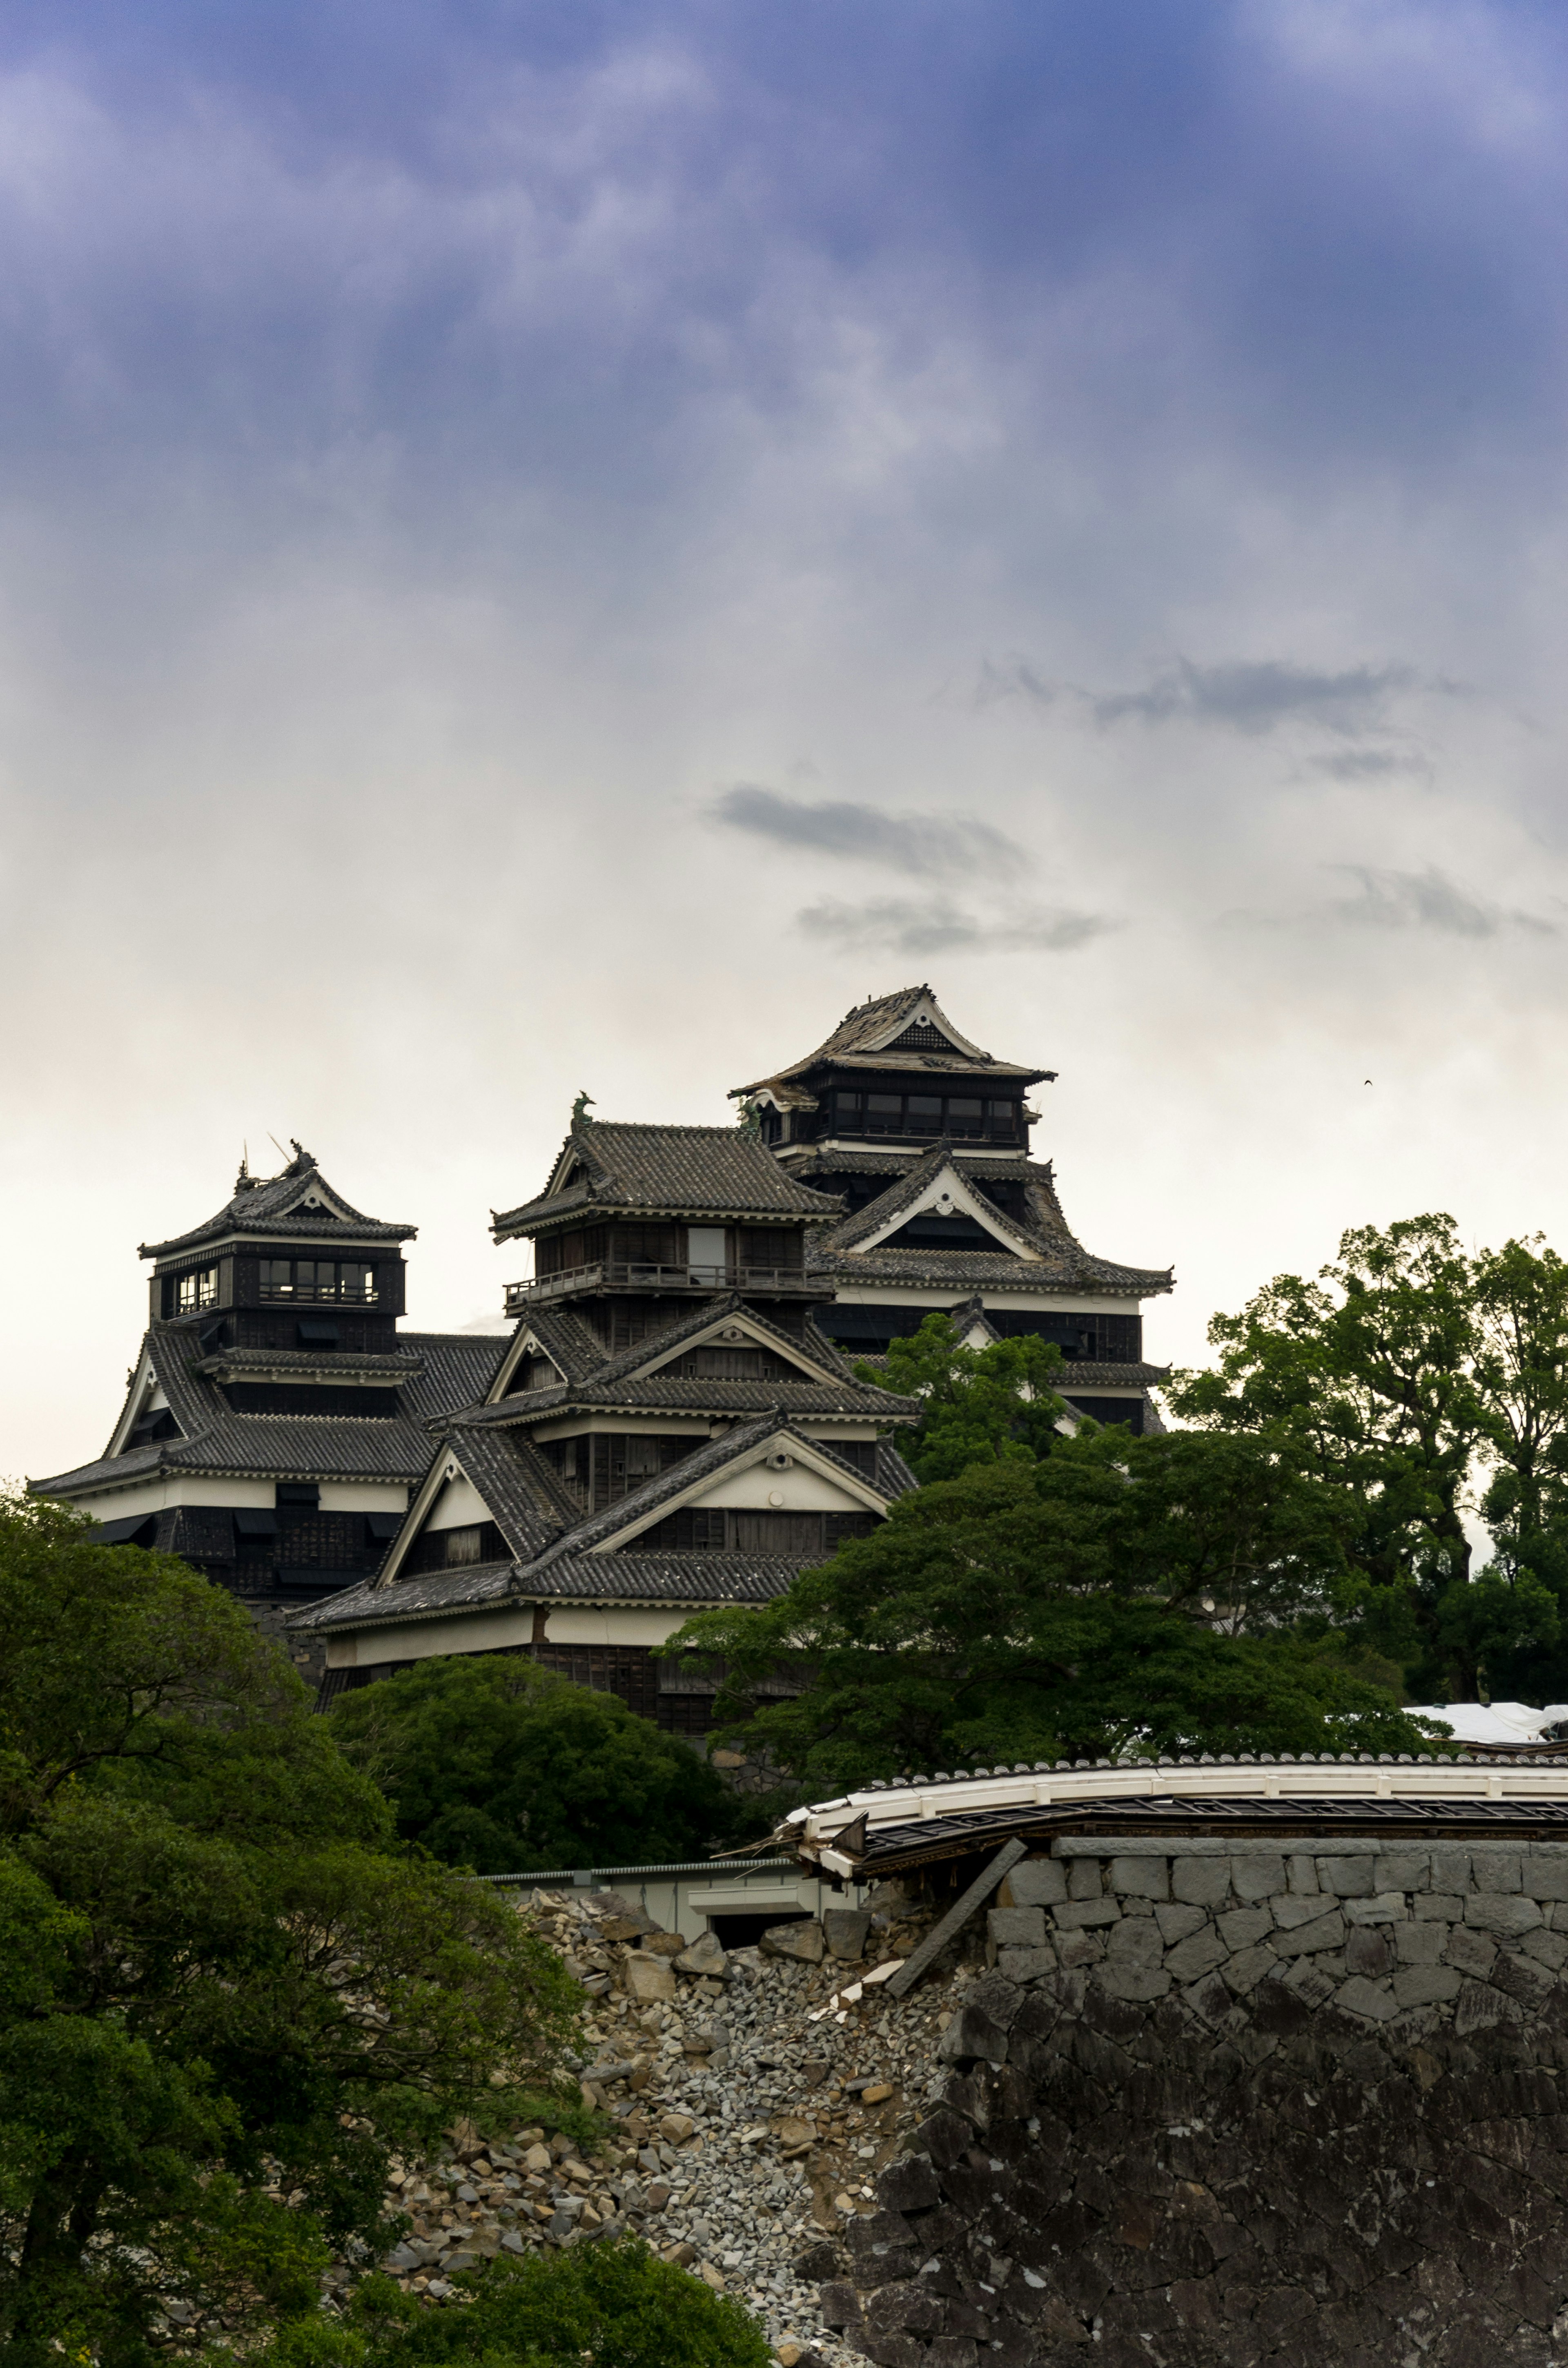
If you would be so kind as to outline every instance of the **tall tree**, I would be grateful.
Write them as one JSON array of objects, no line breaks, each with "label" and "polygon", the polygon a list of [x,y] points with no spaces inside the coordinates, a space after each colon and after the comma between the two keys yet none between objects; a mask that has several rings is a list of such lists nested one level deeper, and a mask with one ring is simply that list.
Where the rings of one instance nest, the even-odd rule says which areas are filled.
[{"label": "tall tree", "polygon": [[616,1697],[590,1691],[509,1656],[437,1658],[343,1697],[329,1714],[332,1730],[349,1761],[369,1775],[392,1802],[399,1832],[447,1861],[494,1874],[557,1865],[625,1864],[688,1859],[752,1835],[744,1804],[692,1747],[639,1716]]},{"label": "tall tree", "polygon": [[[61,1507],[0,1499],[0,2350],[21,2368],[82,2355],[110,2368],[142,2368],[154,2358],[153,2320],[171,2299],[226,2311],[235,2325],[307,2305],[332,2240],[377,2233],[388,2149],[490,2098],[492,2076],[543,2075],[573,2023],[576,1994],[554,1959],[479,1887],[400,1849],[377,1790],[347,1764],[282,1656],[258,1637],[241,1607],[174,1560],[92,1543],[88,1523]],[[263,2192],[267,2157],[304,2200],[289,2212]]]},{"label": "tall tree", "polygon": [[[1415,1748],[1421,1736],[1331,1634],[1325,1613],[1339,1566],[1336,1541],[1311,1486],[1278,1465],[1267,1442],[1236,1438],[1140,1439],[1109,1428],[1056,1442],[1043,1462],[1004,1456],[911,1493],[871,1537],[851,1543],[766,1608],[699,1614],[671,1644],[723,1656],[728,1673],[718,1708],[813,1793],[978,1757],[991,1762],[1174,1750]],[[760,1682],[794,1675],[801,1691],[786,1701],[765,1701]]]},{"label": "tall tree", "polygon": [[921,1401],[924,1410],[919,1428],[901,1438],[899,1447],[921,1481],[950,1479],[975,1463],[1012,1460],[1033,1461],[1049,1452],[1066,1407],[1054,1390],[1062,1362],[1060,1348],[1033,1336],[1000,1340],[976,1350],[960,1340],[950,1317],[939,1313],[926,1317],[915,1334],[892,1342],[884,1365],[860,1364],[858,1377]]},{"label": "tall tree", "polygon": [[1313,1280],[1280,1275],[1234,1316],[1216,1315],[1208,1333],[1219,1354],[1214,1370],[1176,1376],[1169,1395],[1174,1411],[1187,1423],[1274,1439],[1282,1457],[1314,1473],[1328,1494],[1347,1575],[1342,1614],[1381,1648],[1405,1661],[1420,1661],[1437,1646],[1439,1599],[1469,1579],[1471,1549],[1465,1524],[1466,1490],[1487,1417],[1474,1367],[1478,1336],[1472,1276],[1450,1217],[1433,1214],[1345,1233],[1338,1259]]}]

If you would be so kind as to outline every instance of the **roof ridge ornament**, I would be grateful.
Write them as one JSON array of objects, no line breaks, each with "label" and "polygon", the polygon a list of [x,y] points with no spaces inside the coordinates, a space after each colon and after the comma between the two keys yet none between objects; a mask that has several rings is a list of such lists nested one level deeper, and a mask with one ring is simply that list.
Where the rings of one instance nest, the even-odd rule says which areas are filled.
[{"label": "roof ridge ornament", "polygon": [[580,1124],[590,1124],[594,1122],[586,1117],[587,1110],[597,1105],[585,1088],[581,1089],[572,1104],[572,1122],[574,1128]]}]

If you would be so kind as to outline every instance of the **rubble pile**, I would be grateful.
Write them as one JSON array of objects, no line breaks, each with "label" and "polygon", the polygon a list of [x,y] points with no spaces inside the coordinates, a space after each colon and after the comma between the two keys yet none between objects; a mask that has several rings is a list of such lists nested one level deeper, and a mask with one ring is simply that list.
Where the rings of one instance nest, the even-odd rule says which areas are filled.
[{"label": "rubble pile", "polygon": [[[449,2153],[428,2163],[394,2165],[388,2207],[410,2214],[409,2232],[382,2263],[408,2291],[445,2302],[460,2271],[498,2255],[523,2256],[625,2231],[750,2305],[787,2368],[848,2368],[864,2355],[824,2326],[817,2289],[845,2276],[877,2206],[875,2181],[929,2113],[943,2079],[937,2044],[957,2005],[954,1989],[983,1971],[984,1918],[965,1938],[974,1961],[959,1966],[954,1952],[904,2001],[889,2000],[883,1982],[925,1936],[936,1912],[894,1883],[872,1894],[868,1907],[779,1925],[756,1945],[725,1952],[712,1934],[666,1933],[618,1893],[531,1894],[518,1907],[590,1995],[584,2032],[589,2052],[573,2062],[585,2102],[608,2116],[612,2135],[581,2151],[564,2134],[520,2125],[502,2141],[459,2124]],[[367,2265],[342,2263],[328,2283],[341,2293]]]}]

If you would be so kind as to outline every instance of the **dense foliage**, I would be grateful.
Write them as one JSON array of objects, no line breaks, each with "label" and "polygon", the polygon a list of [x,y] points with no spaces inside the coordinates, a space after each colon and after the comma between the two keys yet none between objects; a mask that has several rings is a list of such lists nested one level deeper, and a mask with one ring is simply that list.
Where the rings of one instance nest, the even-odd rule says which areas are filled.
[{"label": "dense foliage", "polygon": [[611,1696],[575,1687],[518,1657],[494,1656],[434,1660],[340,1698],[329,1721],[346,1757],[381,1787],[392,1803],[399,1832],[449,1862],[494,1874],[566,1866],[654,1863],[699,1857],[751,1831],[743,1806],[700,1755]]},{"label": "dense foliage", "polygon": [[[493,2074],[543,2078],[573,2022],[576,1994],[552,1955],[481,1889],[398,1846],[381,1794],[342,1756],[293,1673],[233,1601],[173,1559],[92,1543],[87,1523],[60,1507],[0,1499],[0,2351],[19,2368],[82,2354],[108,2368],[141,2368],[162,2302],[185,2300],[262,2325],[309,2305],[331,2240],[377,2233],[389,2145],[416,2142],[456,2112],[495,2100]],[[266,2157],[303,2200],[290,2211],[260,2192]]]},{"label": "dense foliage", "polygon": [[[1415,1699],[1520,1695],[1539,1702],[1568,1697],[1568,1266],[1537,1238],[1468,1256],[1449,1216],[1434,1214],[1345,1234],[1338,1258],[1313,1280],[1280,1275],[1235,1316],[1216,1316],[1209,1335],[1219,1354],[1213,1371],[1181,1376],[1170,1402],[1182,1421],[1255,1440],[1303,1465],[1330,1511],[1347,1577],[1339,1600],[1346,1627],[1402,1664]],[[1486,1521],[1494,1552],[1479,1577],[1472,1577],[1466,1513]]]},{"label": "dense foliage", "polygon": [[[1352,1231],[1316,1280],[1279,1276],[1238,1315],[1213,1319],[1214,1369],[1175,1376],[1165,1399],[1184,1429],[1143,1438],[1088,1424],[1065,1436],[1056,1350],[1025,1340],[967,1350],[940,1315],[892,1348],[877,1377],[920,1397],[926,1411],[905,1451],[922,1483],[875,1536],[850,1543],[770,1608],[703,1614],[676,1641],[723,1656],[729,1673],[721,1713],[815,1792],[916,1766],[1153,1750],[1417,1748],[1422,1738],[1397,1709],[1401,1699],[1568,1698],[1568,1267],[1538,1240],[1468,1255],[1445,1215]],[[1472,1576],[1469,1535],[1478,1515],[1491,1529],[1494,1556]],[[767,1702],[759,1681],[785,1674],[801,1689],[790,1701]]]},{"label": "dense foliage", "polygon": [[[1323,1613],[1335,1565],[1311,1493],[1248,1440],[1177,1435],[1143,1439],[1112,1428],[1057,1441],[1040,1461],[1003,1458],[910,1493],[872,1537],[849,1543],[766,1609],[716,1611],[689,1622],[679,1641],[723,1656],[729,1672],[720,1707],[817,1796],[904,1770],[1155,1750],[1414,1749],[1421,1740],[1380,1678],[1344,1647]],[[765,1702],[755,1689],[784,1669],[802,1687],[794,1698]]]},{"label": "dense foliage", "polygon": [[463,2279],[472,2299],[434,2314],[411,2302],[385,2278],[365,2282],[349,2323],[340,2328],[301,2328],[283,2337],[266,2356],[265,2368],[767,2368],[773,2354],[756,2323],[734,2297],[718,2295],[693,2274],[663,2261],[640,2241],[606,2239],[545,2259],[497,2262]]}]

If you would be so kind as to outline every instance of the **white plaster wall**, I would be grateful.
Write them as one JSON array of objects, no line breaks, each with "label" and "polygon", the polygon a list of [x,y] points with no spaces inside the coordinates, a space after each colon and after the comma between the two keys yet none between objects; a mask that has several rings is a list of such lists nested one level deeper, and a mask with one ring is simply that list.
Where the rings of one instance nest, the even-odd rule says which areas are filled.
[{"label": "white plaster wall", "polygon": [[[452,1654],[472,1654],[528,1644],[534,1635],[534,1605],[510,1604],[493,1611],[358,1630],[326,1640],[327,1668],[369,1667],[390,1660],[412,1660]],[[660,1645],[682,1625],[694,1607],[656,1610],[607,1606],[551,1606],[547,1612],[546,1641],[552,1644]]]},{"label": "white plaster wall", "polygon": [[320,1501],[323,1511],[403,1512],[406,1508],[410,1492],[406,1485],[402,1483],[324,1481],[321,1485]]},{"label": "white plaster wall", "polygon": [[271,1508],[275,1502],[275,1485],[272,1481],[185,1475],[142,1482],[126,1487],[99,1489],[73,1496],[71,1501],[101,1520],[119,1520],[178,1506],[214,1506],[250,1509]]},{"label": "white plaster wall", "polygon": [[447,1483],[424,1525],[432,1531],[481,1524],[490,1518],[488,1508],[477,1488],[464,1475]]},{"label": "white plaster wall", "polygon": [[687,1502],[707,1507],[733,1507],[752,1510],[775,1509],[818,1509],[838,1511],[862,1511],[867,1509],[867,1500],[798,1461],[786,1472],[774,1472],[764,1463],[754,1464],[740,1472],[725,1474]]}]

